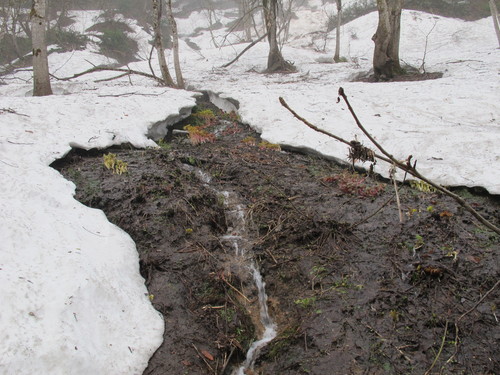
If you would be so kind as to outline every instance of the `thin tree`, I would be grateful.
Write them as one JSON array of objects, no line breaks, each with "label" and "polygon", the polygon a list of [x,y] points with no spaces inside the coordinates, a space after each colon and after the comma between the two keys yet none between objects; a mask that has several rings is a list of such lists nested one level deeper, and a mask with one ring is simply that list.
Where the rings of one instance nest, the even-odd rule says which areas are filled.
[{"label": "thin tree", "polygon": [[265,22],[269,45],[269,51],[266,71],[271,73],[281,71],[294,71],[295,67],[284,59],[280,50],[277,37],[278,37],[277,18],[278,0],[262,0]]},{"label": "thin tree", "polygon": [[249,0],[240,0],[238,4],[239,16],[240,19],[242,23],[242,27],[244,31],[245,35],[245,40],[247,41],[251,41],[252,37],[251,27],[252,25],[251,13],[253,5],[252,4],[251,5]]},{"label": "thin tree", "polygon": [[341,25],[342,5],[341,0],[336,0],[337,10],[337,17],[336,38],[336,42],[334,58],[334,62],[338,63],[339,61],[340,63],[340,31]]},{"label": "thin tree", "polygon": [[394,75],[401,72],[401,68],[399,59],[400,25],[403,0],[377,0],[377,4],[379,16],[379,20],[377,29],[372,39],[375,43],[373,62],[373,66],[375,79],[389,79],[394,77]]},{"label": "thin tree", "polygon": [[498,11],[494,0],[489,0],[489,4],[493,21],[494,27],[497,37],[499,45],[500,48],[500,31],[499,24]]},{"label": "thin tree", "polygon": [[47,47],[46,42],[46,0],[33,0],[30,16],[32,37],[33,59],[33,79],[34,85],[33,96],[40,96],[51,95],[52,91],[50,81],[48,65]]},{"label": "thin tree", "polygon": [[175,19],[173,15],[172,6],[172,0],[168,0],[167,13],[168,18],[172,36],[172,46],[173,50],[174,66],[177,83],[177,87],[183,89],[185,88],[185,85],[180,65],[179,54],[179,41],[178,36],[177,25]]},{"label": "thin tree", "polygon": [[158,60],[163,80],[167,86],[171,87],[175,87],[175,84],[170,74],[166,60],[163,44],[161,33],[162,4],[162,0],[152,0],[153,12],[153,22],[154,42],[154,46],[157,51]]}]

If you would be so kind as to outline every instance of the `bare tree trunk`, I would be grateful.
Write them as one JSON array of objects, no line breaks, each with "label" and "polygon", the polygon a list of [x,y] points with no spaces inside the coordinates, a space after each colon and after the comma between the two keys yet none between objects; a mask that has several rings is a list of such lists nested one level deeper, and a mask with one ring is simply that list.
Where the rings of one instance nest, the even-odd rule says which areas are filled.
[{"label": "bare tree trunk", "polygon": [[401,71],[399,56],[400,26],[401,14],[403,4],[403,0],[377,0],[377,4],[379,15],[379,21],[377,30],[372,39],[375,43],[375,47],[373,60],[374,74],[376,79],[389,79]]},{"label": "bare tree trunk", "polygon": [[154,45],[157,52],[159,63],[160,68],[162,75],[163,80],[167,86],[171,87],[175,87],[175,84],[170,74],[166,60],[161,34],[161,30],[162,4],[162,0],[152,0],[153,10],[153,21],[154,41]]},{"label": "bare tree trunk", "polygon": [[239,7],[239,14],[243,24],[243,29],[245,33],[245,40],[247,41],[251,41],[252,39],[251,26],[252,26],[251,17],[251,7],[252,7],[248,0],[240,0]]},{"label": "bare tree trunk", "polygon": [[489,0],[489,4],[493,20],[494,27],[497,37],[499,45],[500,48],[500,35],[499,22],[498,11],[495,2],[495,0]]},{"label": "bare tree trunk", "polygon": [[169,23],[171,28],[172,37],[174,62],[174,66],[178,88],[183,89],[185,88],[185,85],[180,65],[179,56],[179,44],[177,26],[172,10],[172,0],[168,0],[168,7],[167,11]]},{"label": "bare tree trunk", "polygon": [[286,61],[283,57],[278,44],[277,35],[277,0],[262,0],[265,22],[268,35],[269,49],[270,47],[266,72],[290,71],[294,71],[295,69],[293,65]]},{"label": "bare tree trunk", "polygon": [[33,57],[33,76],[34,86],[33,95],[36,96],[52,95],[48,66],[48,62],[46,40],[46,0],[33,0],[30,18],[31,22]]},{"label": "bare tree trunk", "polygon": [[341,0],[336,0],[337,10],[337,17],[336,38],[336,44],[334,58],[334,62],[338,63],[339,61],[340,63],[340,33],[341,23],[342,7]]}]

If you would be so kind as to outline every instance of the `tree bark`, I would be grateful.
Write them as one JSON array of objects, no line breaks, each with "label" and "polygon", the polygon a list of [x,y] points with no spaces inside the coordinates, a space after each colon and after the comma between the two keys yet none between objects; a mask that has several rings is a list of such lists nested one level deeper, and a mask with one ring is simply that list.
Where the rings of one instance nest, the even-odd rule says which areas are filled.
[{"label": "tree bark", "polygon": [[239,5],[239,16],[243,24],[243,28],[245,35],[245,40],[249,42],[252,38],[251,27],[252,23],[251,22],[251,15],[250,13],[251,7],[248,1],[249,0],[240,0]]},{"label": "tree bark", "polygon": [[167,13],[172,35],[172,43],[174,62],[174,66],[177,83],[177,87],[181,89],[185,88],[184,80],[182,74],[179,57],[179,42],[178,35],[177,26],[172,10],[172,0],[168,0],[168,6]]},{"label": "tree bark", "polygon": [[500,31],[499,24],[498,11],[495,2],[495,0],[489,0],[489,4],[493,20],[494,27],[497,37],[499,45],[499,49],[500,47]]},{"label": "tree bark", "polygon": [[262,0],[265,21],[269,45],[269,52],[266,72],[291,71],[295,70],[294,66],[284,59],[278,44],[277,35],[277,12],[278,0]]},{"label": "tree bark", "polygon": [[175,84],[170,74],[166,60],[162,39],[161,32],[162,3],[163,0],[152,0],[153,12],[153,20],[154,42],[154,46],[157,51],[158,60],[163,80],[167,86],[171,87],[175,87]]},{"label": "tree bark", "polygon": [[336,0],[337,10],[337,17],[336,38],[336,44],[334,58],[334,62],[338,63],[339,61],[340,63],[340,31],[341,25],[342,5],[341,0]]},{"label": "tree bark", "polygon": [[377,0],[377,4],[379,16],[379,20],[378,27],[375,34],[372,39],[375,43],[375,47],[373,61],[374,74],[376,79],[391,79],[396,74],[401,72],[399,57],[400,27],[401,15],[403,0]]},{"label": "tree bark", "polygon": [[52,95],[52,91],[50,81],[48,65],[47,47],[46,42],[46,0],[33,0],[31,12],[30,16],[32,35],[33,61],[33,76],[34,86],[33,95],[36,96]]}]

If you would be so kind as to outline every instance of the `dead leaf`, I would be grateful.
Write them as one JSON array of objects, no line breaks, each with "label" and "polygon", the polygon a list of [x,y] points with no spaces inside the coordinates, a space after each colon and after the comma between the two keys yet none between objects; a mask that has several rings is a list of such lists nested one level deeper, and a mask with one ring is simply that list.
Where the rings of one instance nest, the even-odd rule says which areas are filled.
[{"label": "dead leaf", "polygon": [[205,358],[206,358],[211,361],[215,360],[214,359],[214,358],[208,351],[204,350],[201,351],[201,352]]},{"label": "dead leaf", "polygon": [[448,211],[444,211],[439,214],[441,218],[450,217],[454,216],[452,215],[454,214]]},{"label": "dead leaf", "polygon": [[476,256],[475,256],[470,255],[466,256],[466,259],[471,262],[478,264],[480,263],[480,258]]}]

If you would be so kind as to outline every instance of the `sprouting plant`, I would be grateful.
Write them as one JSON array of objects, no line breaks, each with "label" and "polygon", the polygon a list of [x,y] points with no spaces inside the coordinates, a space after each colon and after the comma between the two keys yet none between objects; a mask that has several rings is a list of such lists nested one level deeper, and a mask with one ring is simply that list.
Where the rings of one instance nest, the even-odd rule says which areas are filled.
[{"label": "sprouting plant", "polygon": [[234,122],[237,122],[241,120],[240,116],[234,111],[229,111],[231,112],[224,112],[221,117],[226,120]]},{"label": "sprouting plant", "polygon": [[345,193],[362,197],[375,197],[381,194],[385,189],[385,185],[381,183],[375,183],[370,180],[367,176],[363,176],[357,173],[351,173],[347,171],[343,171],[343,172],[337,175],[323,178],[323,182],[336,182],[340,190]]},{"label": "sprouting plant", "polygon": [[424,181],[418,180],[410,180],[410,186],[422,192],[431,193],[433,193],[437,191],[434,187]]},{"label": "sprouting plant", "polygon": [[389,314],[392,319],[394,323],[398,322],[400,318],[400,312],[396,310],[392,309],[394,310],[390,310]]},{"label": "sprouting plant", "polygon": [[314,287],[317,281],[320,282],[326,275],[327,269],[323,266],[313,266],[310,272],[309,272],[311,276],[311,287],[314,291]]},{"label": "sprouting plant", "polygon": [[416,251],[420,249],[425,245],[424,240],[422,236],[418,234],[415,235],[415,240],[413,244],[409,243],[407,243],[407,247],[408,247],[411,252],[412,250],[412,255],[414,256],[416,255]]},{"label": "sprouting plant", "polygon": [[248,145],[254,146],[258,143],[257,142],[255,138],[256,137],[248,136],[241,141],[244,143]]},{"label": "sprouting plant", "polygon": [[229,323],[233,321],[236,315],[236,311],[232,308],[224,308],[220,310],[219,309],[219,314],[223,320],[227,323]]},{"label": "sprouting plant", "polygon": [[193,114],[192,116],[200,120],[201,124],[205,126],[207,126],[211,125],[217,120],[216,116],[212,110],[208,109],[204,110],[202,110]]},{"label": "sprouting plant", "polygon": [[195,145],[201,144],[209,142],[214,142],[215,140],[215,135],[198,126],[187,125],[183,128],[188,131],[189,137],[192,144]]},{"label": "sprouting plant", "polygon": [[104,165],[107,169],[111,170],[113,174],[116,174],[121,175],[128,172],[128,164],[122,160],[117,158],[116,154],[112,153],[108,153],[103,156],[103,160]]},{"label": "sprouting plant", "polygon": [[299,299],[295,300],[294,303],[302,308],[306,309],[311,307],[315,304],[316,300],[316,297],[306,297],[308,298]]},{"label": "sprouting plant", "polygon": [[171,148],[172,147],[170,143],[166,142],[162,139],[160,139],[157,143],[159,147],[166,151],[169,151]]},{"label": "sprouting plant", "polygon": [[261,141],[258,145],[259,148],[264,149],[270,149],[280,151],[281,149],[281,148],[278,144],[274,144],[267,141]]}]

